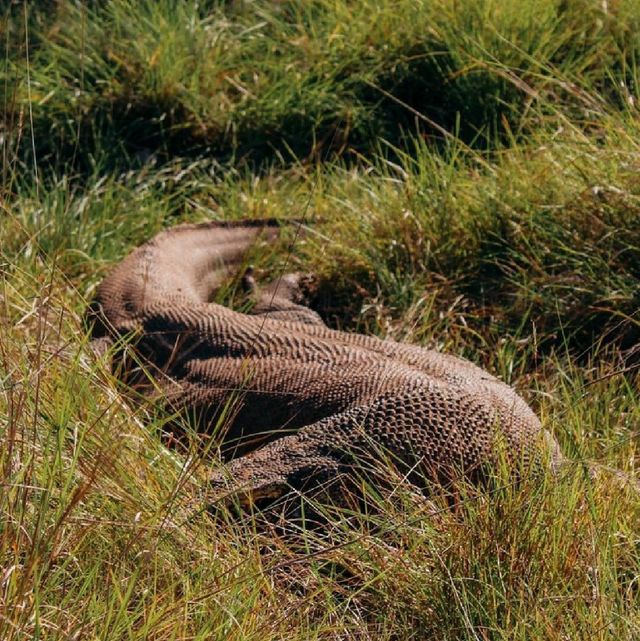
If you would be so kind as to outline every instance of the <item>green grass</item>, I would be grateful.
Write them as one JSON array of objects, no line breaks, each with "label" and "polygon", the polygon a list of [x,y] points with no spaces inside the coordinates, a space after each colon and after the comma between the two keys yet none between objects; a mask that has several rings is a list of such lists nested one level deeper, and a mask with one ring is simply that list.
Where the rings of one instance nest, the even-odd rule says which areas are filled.
[{"label": "green grass", "polygon": [[[635,1],[488,0],[260,2],[62,2],[3,5],[2,178],[0,201],[0,639],[505,639],[640,639],[640,496],[617,483],[606,467],[638,476],[640,407],[637,377],[640,292],[640,141],[638,79],[640,9]],[[315,303],[332,325],[410,341],[470,358],[519,388],[574,462],[558,477],[480,491],[463,487],[456,509],[437,499],[429,504],[400,488],[391,500],[370,496],[378,510],[335,518],[325,530],[304,532],[296,541],[266,535],[249,515],[242,522],[204,515],[206,477],[216,457],[168,448],[161,437],[165,417],[126,402],[116,381],[89,349],[82,316],[97,284],[116,260],[161,229],[183,221],[271,216],[304,219],[308,226],[289,254],[290,233],[275,252],[256,258],[259,275],[265,278],[283,268],[317,272],[321,285]],[[604,472],[594,480],[585,477],[583,461],[599,462]]]},{"label": "green grass", "polygon": [[[442,127],[455,131],[468,143],[485,147],[506,136],[530,131],[527,115],[531,107],[549,110],[562,101],[580,119],[590,119],[592,109],[602,103],[589,92],[595,87],[606,101],[622,110],[637,81],[638,17],[633,0],[620,0],[605,14],[591,0],[575,1],[564,7],[555,0],[528,2],[477,0],[460,10],[456,1],[420,2],[412,0],[350,2],[323,0],[301,3],[236,2],[229,7],[217,2],[112,2],[83,5],[65,1],[56,11],[41,12],[33,17],[30,86],[24,87],[26,45],[10,58],[5,72],[8,100],[32,116],[40,161],[72,156],[84,165],[106,149],[112,163],[117,165],[122,154],[144,156],[154,150],[164,157],[207,149],[221,155],[246,156],[257,161],[274,156],[323,157],[330,153],[370,151],[380,139],[401,140],[406,131],[439,137]],[[22,13],[12,12],[13,43],[20,38]]]}]

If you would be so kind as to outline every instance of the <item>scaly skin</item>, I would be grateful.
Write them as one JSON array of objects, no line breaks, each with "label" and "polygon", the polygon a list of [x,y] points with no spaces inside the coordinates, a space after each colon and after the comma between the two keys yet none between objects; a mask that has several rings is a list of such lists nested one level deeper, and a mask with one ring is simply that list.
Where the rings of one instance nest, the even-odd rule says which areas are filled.
[{"label": "scaly skin", "polygon": [[225,276],[239,265],[248,247],[261,237],[273,240],[277,232],[273,222],[256,223],[187,225],[163,232],[125,258],[100,285],[94,307],[94,337],[135,335],[135,345],[155,379],[153,383],[133,367],[121,369],[146,397],[162,397],[167,406],[194,414],[203,430],[216,431],[224,457],[231,460],[226,473],[214,475],[211,482],[213,497],[236,493],[250,499],[278,496],[292,487],[303,490],[316,480],[325,480],[373,466],[382,456],[415,483],[424,485],[426,479],[441,481],[462,475],[479,482],[500,450],[515,468],[545,461],[555,467],[563,460],[555,440],[543,430],[535,414],[513,389],[468,361],[412,345],[327,328],[313,311],[297,303],[297,280],[294,274],[266,290],[251,316],[209,302]]}]

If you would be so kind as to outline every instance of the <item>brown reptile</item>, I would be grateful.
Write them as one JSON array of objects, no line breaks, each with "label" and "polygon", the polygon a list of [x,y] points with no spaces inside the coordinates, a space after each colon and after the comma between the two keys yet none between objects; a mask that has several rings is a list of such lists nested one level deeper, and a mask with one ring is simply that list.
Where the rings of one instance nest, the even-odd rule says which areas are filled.
[{"label": "brown reptile", "polygon": [[118,370],[145,396],[192,415],[203,430],[216,431],[223,457],[230,461],[225,471],[211,477],[212,496],[234,493],[247,501],[279,496],[289,491],[374,468],[381,457],[408,479],[424,488],[431,481],[441,482],[461,475],[480,482],[501,451],[514,469],[544,461],[554,467],[564,460],[553,437],[543,429],[534,412],[512,388],[466,360],[416,346],[327,328],[317,314],[299,303],[299,278],[290,274],[264,290],[251,314],[240,313],[210,301],[228,273],[239,268],[248,248],[259,239],[273,240],[278,231],[274,221],[183,225],[161,233],[126,257],[100,284],[93,310],[93,337],[104,341],[127,335],[145,367],[137,367],[124,357]]}]

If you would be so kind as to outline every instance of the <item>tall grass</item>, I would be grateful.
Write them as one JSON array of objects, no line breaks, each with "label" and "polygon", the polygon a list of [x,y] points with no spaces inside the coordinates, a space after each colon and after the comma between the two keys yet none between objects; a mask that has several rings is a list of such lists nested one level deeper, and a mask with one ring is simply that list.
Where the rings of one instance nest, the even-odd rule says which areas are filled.
[{"label": "tall grass", "polygon": [[[529,131],[527,114],[531,107],[552,108],[559,103],[569,105],[577,118],[590,120],[590,112],[604,103],[625,110],[637,86],[638,19],[633,0],[601,5],[589,0],[564,5],[554,0],[527,2],[485,0],[466,4],[462,11],[455,1],[423,2],[332,2],[279,3],[241,2],[228,5],[204,2],[117,2],[86,4],[65,2],[34,15],[32,34],[30,87],[26,87],[25,48],[18,48],[5,70],[5,81],[13,90],[15,109],[32,109],[40,159],[75,156],[87,162],[106,148],[114,164],[121,155],[145,157],[150,151],[166,155],[208,149],[223,156],[245,154],[258,161],[276,155],[304,157],[373,149],[381,138],[396,142],[408,131],[440,139],[443,129],[454,131],[469,143],[490,147],[513,132]],[[21,21],[20,11],[11,12],[11,24]]]},{"label": "tall grass", "polygon": [[[226,524],[200,512],[206,498],[203,488],[210,462],[168,451],[157,434],[162,425],[150,424],[125,404],[109,378],[78,339],[80,319],[66,307],[69,296],[65,279],[48,270],[43,283],[17,272],[4,280],[2,349],[4,426],[1,550],[3,573],[2,638],[300,638],[371,637],[548,639],[569,638],[634,638],[638,631],[638,499],[613,483],[588,481],[579,466],[560,478],[485,494],[468,491],[455,511],[443,504],[428,505],[411,494],[383,504],[384,512],[346,522],[336,521],[328,532],[307,532],[302,547],[254,531],[250,520]],[[587,455],[629,470],[635,447],[628,437],[638,418],[638,399],[633,387],[621,377],[602,380],[595,388],[599,402],[584,394],[585,374],[561,362],[551,363],[539,386],[541,414],[574,456]]]},{"label": "tall grass", "polygon": [[[637,369],[640,226],[637,69],[639,8],[635,2],[554,1],[238,2],[65,2],[8,4],[3,9],[3,146],[0,235],[0,639],[550,639],[640,639],[640,499],[606,471],[608,467],[637,476],[640,411]],[[461,487],[454,508],[438,495],[428,502],[399,486],[389,498],[371,490],[369,513],[333,513],[325,528],[287,536],[265,530],[258,515],[207,514],[206,478],[219,462],[195,443],[184,451],[169,447],[162,433],[167,417],[129,404],[103,361],[88,348],[83,313],[96,285],[116,260],[161,229],[185,221],[248,217],[302,218],[307,224],[289,256],[291,236],[257,262],[258,275],[266,279],[283,269],[312,271],[321,277],[315,304],[331,324],[422,344],[473,359],[521,390],[572,461],[559,478],[527,479],[518,488],[498,483],[490,491]],[[592,480],[583,462],[598,462],[603,472]]]}]

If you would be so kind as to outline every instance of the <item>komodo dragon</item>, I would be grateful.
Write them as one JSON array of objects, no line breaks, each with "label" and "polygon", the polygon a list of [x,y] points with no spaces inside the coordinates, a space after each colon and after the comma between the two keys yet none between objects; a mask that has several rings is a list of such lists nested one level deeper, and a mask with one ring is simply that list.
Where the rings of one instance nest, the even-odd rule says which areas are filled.
[{"label": "komodo dragon", "polygon": [[155,381],[140,377],[135,381],[144,395],[155,398],[160,394],[167,406],[194,414],[205,430],[224,424],[219,436],[223,456],[231,460],[226,473],[214,475],[210,482],[214,497],[232,491],[245,500],[259,500],[306,487],[315,480],[329,480],[355,463],[363,466],[384,451],[403,474],[423,487],[426,479],[439,482],[461,474],[478,482],[501,449],[515,466],[545,460],[555,467],[563,460],[556,442],[542,427],[536,415],[513,389],[466,360],[411,345],[327,328],[316,313],[296,302],[298,287],[293,275],[267,288],[251,314],[240,313],[209,301],[230,270],[237,270],[247,249],[261,237],[272,241],[278,231],[274,221],[183,225],[163,232],[128,255],[100,284],[93,310],[95,338],[129,335]]}]

